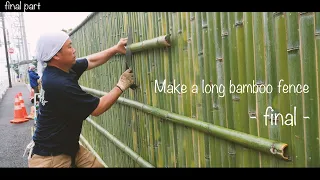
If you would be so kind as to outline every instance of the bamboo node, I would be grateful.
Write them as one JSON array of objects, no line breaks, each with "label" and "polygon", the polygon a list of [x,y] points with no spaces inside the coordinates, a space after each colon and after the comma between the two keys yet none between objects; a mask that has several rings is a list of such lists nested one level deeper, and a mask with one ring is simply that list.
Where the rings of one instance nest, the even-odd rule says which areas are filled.
[{"label": "bamboo node", "polygon": [[195,16],[191,16],[193,17],[190,17],[190,21],[193,21],[195,18]]},{"label": "bamboo node", "polygon": [[274,12],[273,14],[274,16],[278,16],[283,14],[283,12]]},{"label": "bamboo node", "polygon": [[202,24],[202,28],[205,29],[209,28],[208,27],[208,24],[206,23],[204,24]]},{"label": "bamboo node", "polygon": [[218,57],[217,59],[216,57],[216,61],[222,62],[223,60],[223,58],[222,57]]},{"label": "bamboo node", "polygon": [[178,34],[181,34],[182,32],[182,30],[180,28],[178,31]]},{"label": "bamboo node", "polygon": [[257,86],[264,86],[264,82],[260,80],[259,79],[256,83]]},{"label": "bamboo node", "polygon": [[240,99],[239,95],[233,95],[232,98],[233,101],[240,101]]},{"label": "bamboo node", "polygon": [[299,12],[300,15],[303,15],[308,13],[310,12]]},{"label": "bamboo node", "polygon": [[228,36],[228,32],[226,31],[227,32],[222,32],[221,36],[223,37]]},{"label": "bamboo node", "polygon": [[219,108],[217,104],[218,103],[213,103],[213,108],[214,110],[218,110]]},{"label": "bamboo node", "polygon": [[248,113],[250,118],[256,118],[256,112],[250,111]]},{"label": "bamboo node", "polygon": [[198,56],[202,56],[203,55],[203,51],[199,51],[198,54]]},{"label": "bamboo node", "polygon": [[243,21],[239,21],[235,23],[235,27],[238,27],[243,26]]},{"label": "bamboo node", "polygon": [[316,32],[315,35],[316,36],[320,36],[320,32]]},{"label": "bamboo node", "polygon": [[288,47],[287,52],[291,52],[294,51],[299,50],[299,46],[295,47],[289,48]]}]

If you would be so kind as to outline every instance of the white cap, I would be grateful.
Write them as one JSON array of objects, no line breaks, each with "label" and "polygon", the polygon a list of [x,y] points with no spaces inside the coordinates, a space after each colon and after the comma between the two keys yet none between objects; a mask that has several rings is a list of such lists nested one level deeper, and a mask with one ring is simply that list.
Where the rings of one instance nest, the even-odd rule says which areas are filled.
[{"label": "white cap", "polygon": [[39,38],[37,42],[36,49],[36,58],[37,60],[41,66],[40,68],[39,66],[40,71],[42,71],[44,64],[44,62],[51,60],[51,59],[62,47],[65,42],[69,39],[69,35],[66,33],[62,31],[56,31],[54,32],[49,32],[42,34]]}]

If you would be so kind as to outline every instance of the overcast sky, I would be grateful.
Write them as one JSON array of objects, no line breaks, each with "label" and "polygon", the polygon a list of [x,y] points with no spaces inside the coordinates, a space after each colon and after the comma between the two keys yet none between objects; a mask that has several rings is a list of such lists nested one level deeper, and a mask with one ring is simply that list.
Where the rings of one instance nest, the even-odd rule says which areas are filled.
[{"label": "overcast sky", "polygon": [[27,40],[30,46],[29,48],[32,57],[34,54],[37,39],[39,35],[40,34],[47,31],[53,30],[57,30],[74,28],[82,22],[91,12],[25,12],[24,15]]}]

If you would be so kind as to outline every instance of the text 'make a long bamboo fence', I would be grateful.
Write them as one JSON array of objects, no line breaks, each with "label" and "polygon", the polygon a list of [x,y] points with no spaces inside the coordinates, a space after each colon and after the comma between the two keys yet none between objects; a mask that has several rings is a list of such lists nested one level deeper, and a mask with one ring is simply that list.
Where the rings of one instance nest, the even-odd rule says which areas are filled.
[{"label": "text 'make a long bamboo fence'", "polygon": [[[132,52],[132,59],[128,64],[133,68],[137,90],[127,90],[111,108],[99,117],[89,116],[84,122],[81,138],[99,157],[109,167],[320,167],[320,117],[320,90],[319,58],[320,54],[320,12],[304,12],[167,12],[101,12],[92,14],[70,33],[78,58],[115,46],[121,38],[127,37],[128,27],[132,26],[133,42],[129,47]],[[115,86],[125,69],[126,56],[117,54],[103,65],[84,73],[79,81],[83,90],[98,97],[105,95]]]}]

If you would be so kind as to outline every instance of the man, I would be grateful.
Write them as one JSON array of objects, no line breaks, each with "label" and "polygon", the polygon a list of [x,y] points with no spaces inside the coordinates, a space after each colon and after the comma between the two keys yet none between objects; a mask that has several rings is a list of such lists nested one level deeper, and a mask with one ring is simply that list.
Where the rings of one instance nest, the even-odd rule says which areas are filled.
[{"label": "man", "polygon": [[[38,73],[35,72],[35,67],[32,63],[31,65],[30,63],[28,72],[29,76],[29,80],[31,88],[32,88],[34,93],[39,93],[39,83],[40,75],[39,77]],[[31,98],[31,102],[33,103],[33,98]],[[37,103],[38,102],[38,98],[36,98]]]},{"label": "man", "polygon": [[118,83],[105,96],[98,98],[91,95],[82,90],[78,83],[78,80],[85,70],[89,70],[105,63],[116,53],[125,54],[126,51],[125,46],[127,42],[126,38],[121,38],[117,45],[103,51],[90,55],[85,58],[79,58],[76,60],[75,50],[69,37],[64,31],[46,33],[38,39],[36,60],[47,63],[42,76],[42,88],[40,94],[39,110],[37,118],[37,126],[33,138],[35,144],[32,151],[32,156],[28,161],[30,167],[103,167],[96,157],[85,148],[79,144],[79,138],[81,131],[83,122],[89,115],[98,116],[108,110],[117,100],[121,94],[133,84],[133,74],[130,69],[126,70],[121,76]]}]

